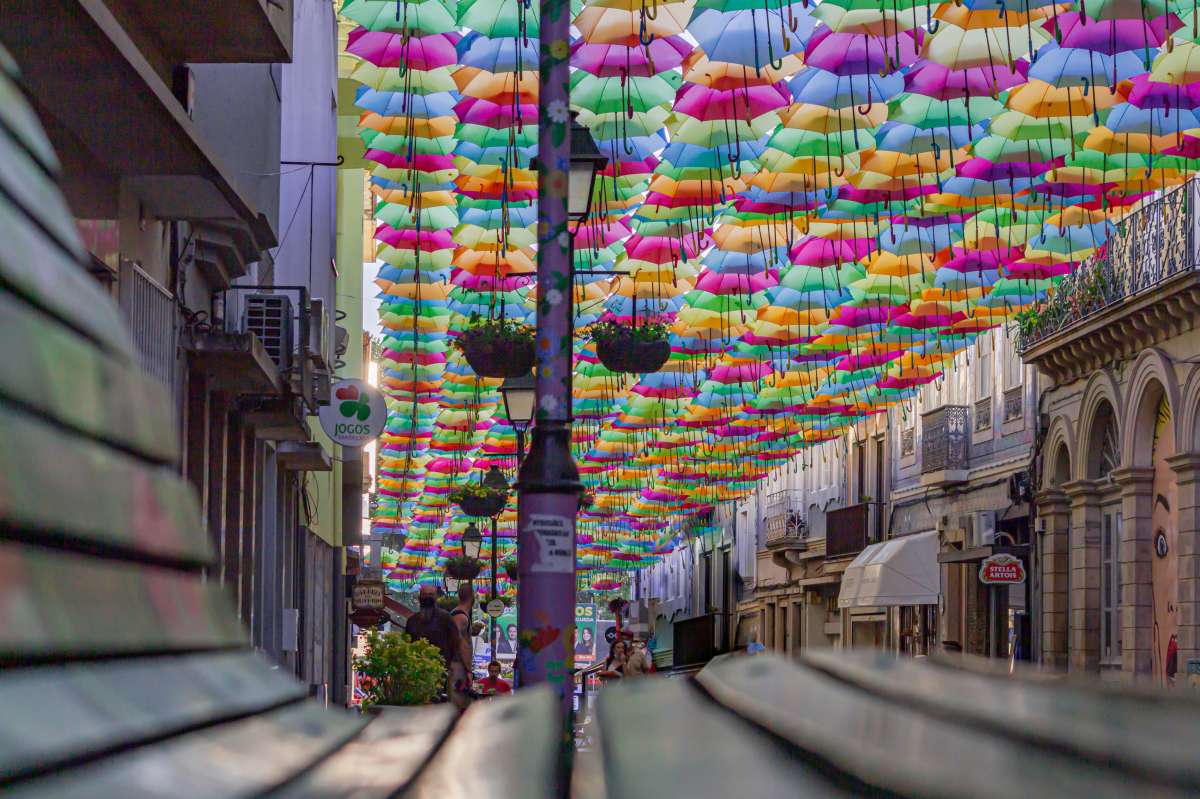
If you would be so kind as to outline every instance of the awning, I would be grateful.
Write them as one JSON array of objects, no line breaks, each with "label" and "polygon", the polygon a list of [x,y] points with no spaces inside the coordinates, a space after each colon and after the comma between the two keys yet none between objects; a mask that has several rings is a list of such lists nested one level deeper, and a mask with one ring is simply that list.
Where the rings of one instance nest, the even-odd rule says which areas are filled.
[{"label": "awning", "polygon": [[938,538],[935,530],[870,545],[854,559],[843,574],[838,604],[840,608],[896,606],[937,604],[940,581],[940,571],[937,560],[938,550]]}]

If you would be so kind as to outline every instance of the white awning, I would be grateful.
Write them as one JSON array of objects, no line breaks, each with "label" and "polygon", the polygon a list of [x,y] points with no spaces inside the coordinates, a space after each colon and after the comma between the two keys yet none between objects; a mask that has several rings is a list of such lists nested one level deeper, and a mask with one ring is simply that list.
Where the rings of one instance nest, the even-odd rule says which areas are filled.
[{"label": "white awning", "polygon": [[937,561],[938,539],[936,530],[897,538],[868,546],[851,563],[843,574],[838,603],[839,608],[876,607],[937,604],[940,584],[940,569]]}]

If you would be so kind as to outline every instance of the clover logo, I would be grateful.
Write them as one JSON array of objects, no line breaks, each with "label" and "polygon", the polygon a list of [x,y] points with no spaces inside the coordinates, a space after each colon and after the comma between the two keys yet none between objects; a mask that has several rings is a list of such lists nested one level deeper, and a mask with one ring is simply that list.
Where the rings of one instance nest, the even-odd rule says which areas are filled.
[{"label": "clover logo", "polygon": [[354,386],[343,386],[336,391],[336,398],[341,401],[339,405],[339,411],[344,418],[356,418],[360,421],[366,421],[371,413],[370,406],[365,396]]}]

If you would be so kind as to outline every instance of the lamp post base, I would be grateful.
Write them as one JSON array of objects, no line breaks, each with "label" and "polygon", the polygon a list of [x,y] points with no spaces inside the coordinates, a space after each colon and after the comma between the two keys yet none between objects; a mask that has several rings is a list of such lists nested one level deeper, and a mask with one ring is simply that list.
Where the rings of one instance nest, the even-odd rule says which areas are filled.
[{"label": "lamp post base", "polygon": [[544,420],[534,427],[529,454],[521,466],[518,485],[518,545],[519,549],[517,682],[520,687],[549,683],[559,692],[566,714],[572,708],[575,604],[575,522],[582,485],[570,450],[570,428],[564,420]]}]

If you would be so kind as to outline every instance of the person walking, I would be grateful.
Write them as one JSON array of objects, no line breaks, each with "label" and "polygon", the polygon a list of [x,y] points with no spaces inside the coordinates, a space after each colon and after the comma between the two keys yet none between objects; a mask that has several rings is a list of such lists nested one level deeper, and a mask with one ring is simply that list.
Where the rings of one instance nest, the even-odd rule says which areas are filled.
[{"label": "person walking", "polygon": [[448,697],[453,697],[451,679],[453,672],[453,664],[461,659],[464,653],[464,647],[458,628],[449,613],[437,607],[437,588],[432,585],[421,585],[418,594],[419,610],[408,619],[405,626],[405,632],[414,640],[423,639],[438,649],[443,659],[447,674],[446,691]]},{"label": "person walking", "polygon": [[627,654],[627,645],[624,640],[618,639],[611,646],[609,655],[605,662],[604,669],[598,674],[601,678],[609,680],[620,679],[624,677],[624,671]]},{"label": "person walking", "polygon": [[471,628],[471,620],[475,597],[473,586],[469,583],[463,583],[457,591],[458,605],[449,613],[458,631],[462,647],[460,658],[452,664],[450,672],[450,687],[449,698],[453,704],[463,710],[470,703],[473,666],[473,658]]},{"label": "person walking", "polygon": [[626,659],[623,672],[626,677],[640,676],[651,673],[653,669],[653,663],[644,641],[636,640],[628,643],[629,653]]}]

